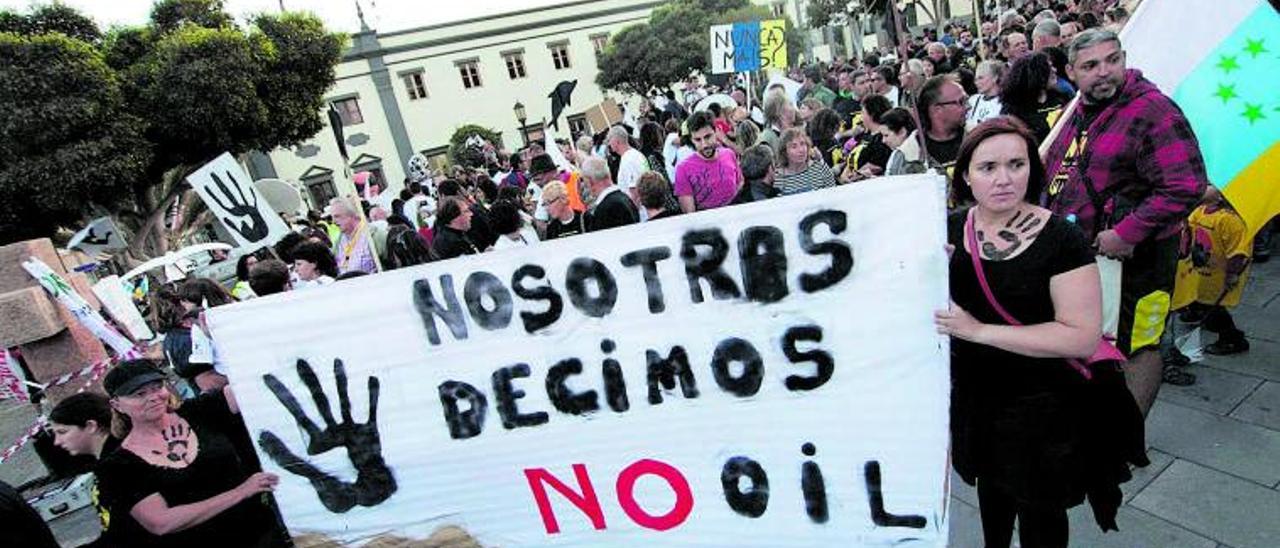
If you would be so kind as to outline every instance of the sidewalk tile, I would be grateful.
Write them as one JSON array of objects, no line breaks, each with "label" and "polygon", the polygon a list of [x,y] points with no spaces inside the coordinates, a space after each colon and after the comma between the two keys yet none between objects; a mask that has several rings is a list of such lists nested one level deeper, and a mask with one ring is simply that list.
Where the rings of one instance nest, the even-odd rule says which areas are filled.
[{"label": "sidewalk tile", "polygon": [[1243,303],[1230,310],[1233,319],[1239,328],[1245,332],[1250,338],[1280,343],[1280,304],[1273,302],[1269,307],[1263,308]]},{"label": "sidewalk tile", "polygon": [[1202,464],[1268,486],[1276,484],[1280,479],[1280,432],[1230,418],[1223,417],[1158,400],[1147,420],[1147,436],[1148,444],[1174,456]]},{"label": "sidewalk tile", "polygon": [[1280,383],[1274,382],[1265,382],[1234,411],[1229,416],[1275,430],[1280,430]]},{"label": "sidewalk tile", "polygon": [[1262,307],[1267,305],[1280,296],[1280,282],[1268,276],[1251,276],[1247,284],[1241,297],[1241,303]]},{"label": "sidewalk tile", "polygon": [[[1205,364],[1214,367],[1234,372],[1263,378],[1274,381],[1280,381],[1280,343],[1272,342],[1250,337],[1251,348],[1248,352],[1227,356],[1221,356],[1205,355]],[[1278,319],[1271,328],[1280,330],[1280,308],[1275,308],[1275,315]]]},{"label": "sidewalk tile", "polygon": [[951,473],[950,488],[952,496],[973,507],[978,507],[978,502],[976,492],[976,488],[965,483],[953,469]]},{"label": "sidewalk tile", "polygon": [[1174,457],[1164,452],[1154,448],[1148,448],[1148,457],[1151,462],[1147,467],[1132,469],[1133,478],[1121,486],[1123,498],[1126,502],[1130,501],[1158,476],[1174,461]]},{"label": "sidewalk tile", "polygon": [[[1235,548],[1274,548],[1280,545],[1280,493],[1193,463],[1177,460],[1132,502],[1135,507]],[[1274,463],[1276,459],[1260,459]]]},{"label": "sidewalk tile", "polygon": [[983,548],[981,521],[978,509],[952,496],[950,509],[949,524],[950,528],[948,546],[952,548]]},{"label": "sidewalk tile", "polygon": [[1187,387],[1163,384],[1158,397],[1169,402],[1225,416],[1259,386],[1263,381],[1257,377],[1247,376],[1213,367],[1192,366],[1187,369],[1198,377],[1196,384]]},{"label": "sidewalk tile", "polygon": [[1145,512],[1126,506],[1120,508],[1117,518],[1119,530],[1103,533],[1096,524],[1088,503],[1072,509],[1069,513],[1070,523],[1070,532],[1069,541],[1072,546],[1095,548],[1216,548],[1218,542],[1182,528]]}]

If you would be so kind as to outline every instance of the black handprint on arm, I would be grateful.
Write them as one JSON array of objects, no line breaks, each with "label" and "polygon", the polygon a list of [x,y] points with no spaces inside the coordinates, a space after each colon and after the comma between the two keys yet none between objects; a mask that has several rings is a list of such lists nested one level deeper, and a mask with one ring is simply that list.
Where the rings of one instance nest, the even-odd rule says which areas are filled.
[{"label": "black handprint on arm", "polygon": [[357,473],[356,482],[348,483],[324,472],[292,453],[276,435],[268,431],[261,431],[258,441],[260,447],[282,468],[309,480],[324,506],[332,512],[343,513],[355,506],[374,506],[386,500],[397,490],[397,483],[382,457],[380,439],[376,422],[380,385],[377,377],[368,377],[369,403],[368,422],[356,424],[352,418],[345,367],[340,359],[334,359],[334,370],[342,422],[337,424],[332,416],[329,401],[310,365],[301,359],[296,362],[298,375],[310,392],[325,424],[323,431],[303,412],[296,399],[277,378],[269,374],[263,376],[266,385],[293,416],[308,437],[307,454],[313,456],[344,446]]},{"label": "black handprint on arm", "polygon": [[253,187],[248,188],[246,198],[246,189],[237,183],[231,173],[226,172],[227,179],[236,189],[238,196],[232,194],[231,190],[217,174],[210,174],[216,187],[225,197],[227,203],[223,202],[216,192],[209,191],[210,198],[223,210],[230,215],[236,217],[248,217],[237,226],[229,219],[224,218],[224,223],[238,232],[247,240],[254,242],[261,240],[269,234],[269,227],[259,211],[257,205],[257,197]]}]

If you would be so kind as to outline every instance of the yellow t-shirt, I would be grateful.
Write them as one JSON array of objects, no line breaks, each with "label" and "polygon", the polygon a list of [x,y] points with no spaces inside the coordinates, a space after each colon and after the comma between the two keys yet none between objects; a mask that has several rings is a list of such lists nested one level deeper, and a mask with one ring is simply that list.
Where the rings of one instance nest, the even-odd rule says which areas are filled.
[{"label": "yellow t-shirt", "polygon": [[1211,210],[1203,204],[1191,213],[1184,227],[1172,309],[1178,309],[1195,302],[1211,305],[1218,304],[1228,307],[1238,305],[1248,273],[1247,269],[1241,273],[1239,281],[1223,299],[1218,302],[1224,288],[1228,258],[1239,255],[1251,256],[1252,242],[1247,236],[1246,224],[1237,212],[1228,207],[1221,207]]}]

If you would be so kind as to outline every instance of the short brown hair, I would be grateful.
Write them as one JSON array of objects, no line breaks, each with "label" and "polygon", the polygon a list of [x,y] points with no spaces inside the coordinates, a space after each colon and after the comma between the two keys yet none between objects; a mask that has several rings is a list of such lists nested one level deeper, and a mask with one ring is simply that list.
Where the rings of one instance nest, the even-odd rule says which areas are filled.
[{"label": "short brown hair", "polygon": [[640,199],[641,205],[650,209],[661,209],[667,204],[667,198],[671,193],[671,186],[661,175],[653,171],[649,171],[642,174],[637,184],[637,189]]},{"label": "short brown hair", "polygon": [[957,202],[972,202],[974,198],[972,189],[965,178],[976,148],[987,139],[1004,134],[1014,134],[1022,138],[1026,145],[1030,171],[1024,200],[1033,203],[1038,201],[1046,182],[1046,170],[1038,152],[1038,144],[1036,138],[1023,122],[1011,116],[1005,115],[990,119],[980,124],[966,135],[960,147],[951,181],[953,197]]}]

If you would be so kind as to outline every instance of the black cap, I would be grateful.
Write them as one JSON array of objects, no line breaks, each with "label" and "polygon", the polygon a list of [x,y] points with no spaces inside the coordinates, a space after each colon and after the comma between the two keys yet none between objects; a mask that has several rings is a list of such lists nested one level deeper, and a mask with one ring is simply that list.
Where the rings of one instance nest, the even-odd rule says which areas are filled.
[{"label": "black cap", "polygon": [[126,361],[116,366],[109,371],[103,381],[103,389],[112,397],[129,396],[142,387],[150,383],[165,380],[166,376],[149,360],[138,359]]},{"label": "black cap", "polygon": [[535,176],[550,172],[555,172],[557,169],[555,164],[549,154],[541,154],[533,157],[530,163],[530,174]]}]

